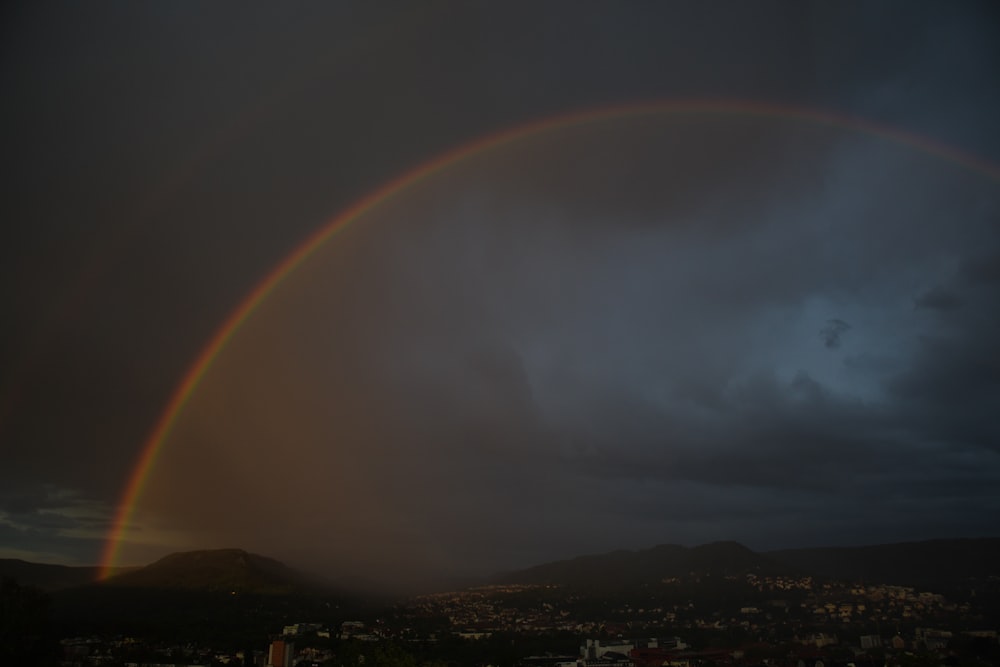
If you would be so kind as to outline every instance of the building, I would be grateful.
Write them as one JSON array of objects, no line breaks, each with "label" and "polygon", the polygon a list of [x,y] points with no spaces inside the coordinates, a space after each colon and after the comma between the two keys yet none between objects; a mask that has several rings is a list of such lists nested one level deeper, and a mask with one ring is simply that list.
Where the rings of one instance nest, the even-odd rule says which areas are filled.
[{"label": "building", "polygon": [[294,643],[283,640],[275,640],[271,642],[268,653],[267,667],[293,667],[294,662]]}]

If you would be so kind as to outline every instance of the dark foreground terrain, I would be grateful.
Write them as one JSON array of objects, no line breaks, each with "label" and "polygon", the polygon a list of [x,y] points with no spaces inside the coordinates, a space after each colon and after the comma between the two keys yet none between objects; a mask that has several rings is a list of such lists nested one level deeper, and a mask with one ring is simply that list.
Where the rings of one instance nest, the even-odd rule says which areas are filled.
[{"label": "dark foreground terrain", "polygon": [[[3,578],[2,664],[124,665],[129,664],[266,664],[268,648],[275,639],[293,644],[296,664],[409,667],[421,664],[551,667],[562,661],[583,667],[659,667],[663,665],[800,664],[1000,664],[996,635],[1000,622],[1000,539],[934,541],[843,549],[812,549],[757,553],[732,541],[689,548],[672,545],[582,557],[500,575],[466,590],[395,599],[339,590],[271,559],[235,549],[174,554],[149,565],[96,583],[96,570],[0,560]],[[587,650],[587,639],[605,648]]]}]

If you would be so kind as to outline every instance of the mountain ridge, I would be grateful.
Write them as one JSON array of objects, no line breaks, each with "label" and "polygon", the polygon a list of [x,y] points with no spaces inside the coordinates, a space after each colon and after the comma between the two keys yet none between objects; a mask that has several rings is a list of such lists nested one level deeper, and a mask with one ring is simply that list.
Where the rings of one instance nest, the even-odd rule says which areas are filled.
[{"label": "mountain ridge", "polygon": [[326,588],[324,583],[286,565],[278,560],[236,548],[225,548],[171,553],[144,567],[110,577],[98,584],[106,587],[185,589],[211,591],[267,593],[274,594],[299,593]]},{"label": "mountain ridge", "polygon": [[594,554],[542,564],[521,570],[503,573],[491,579],[492,584],[543,584],[608,588],[632,586],[690,574],[710,574],[733,575],[752,571],[764,574],[777,573],[780,568],[778,564],[735,541],[721,541],[690,547],[673,544],[662,544],[634,551],[618,550],[602,554]]},{"label": "mountain ridge", "polygon": [[953,538],[845,547],[829,547],[788,549],[763,552],[766,556],[814,575],[835,579],[889,584],[958,587],[969,581],[1000,576],[1000,538]]},{"label": "mountain ridge", "polygon": [[955,538],[846,547],[825,547],[777,550],[756,552],[735,541],[716,542],[692,547],[664,544],[634,551],[620,550],[556,561],[498,575],[489,582],[497,584],[525,583],[608,588],[633,586],[688,575],[732,576],[753,573],[761,575],[810,576],[829,579],[910,586],[929,586],[950,590],[966,587],[973,582],[1000,576],[1000,538]]},{"label": "mountain ridge", "polygon": [[11,558],[0,559],[0,576],[13,579],[24,585],[32,586],[47,591],[92,583],[99,578],[101,568],[97,566],[74,566],[32,562],[21,559]]},{"label": "mountain ridge", "polygon": [[[730,577],[753,573],[760,575],[810,576],[839,580],[952,589],[967,588],[977,581],[1000,576],[1000,538],[957,538],[846,547],[819,547],[755,552],[739,542],[723,541],[688,547],[675,544],[661,544],[638,550],[620,550],[559,560],[485,577],[469,584],[531,584],[612,588],[627,588],[687,575]],[[275,594],[291,594],[344,592],[344,587],[299,571],[275,559],[234,548],[173,553],[143,567],[129,568],[103,581],[98,581],[99,567],[40,564],[16,559],[0,559],[0,575],[49,591],[80,587],[110,589],[158,589]]]}]

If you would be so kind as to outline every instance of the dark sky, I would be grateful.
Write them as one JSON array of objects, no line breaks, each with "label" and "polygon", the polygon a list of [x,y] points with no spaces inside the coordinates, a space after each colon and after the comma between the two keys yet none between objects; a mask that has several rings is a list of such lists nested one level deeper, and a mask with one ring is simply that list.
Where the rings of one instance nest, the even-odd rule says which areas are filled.
[{"label": "dark sky", "polygon": [[[405,583],[491,571],[609,549],[736,539],[756,549],[998,534],[1000,514],[1000,186],[996,174],[850,125],[737,112],[659,114],[613,117],[534,136],[470,157],[378,207],[325,245],[255,312],[207,374],[166,443],[127,534],[123,561],[137,563],[186,548],[240,546],[333,575]],[[199,351],[266,274],[339,211],[412,168],[472,140],[559,114],[651,101],[734,100],[865,119],[998,164],[1000,148],[1000,16],[991,2],[810,3],[791,2],[487,2],[247,4],[239,3],[27,3],[5,8],[0,23],[3,242],[0,246],[0,557],[94,564],[145,440]]]}]

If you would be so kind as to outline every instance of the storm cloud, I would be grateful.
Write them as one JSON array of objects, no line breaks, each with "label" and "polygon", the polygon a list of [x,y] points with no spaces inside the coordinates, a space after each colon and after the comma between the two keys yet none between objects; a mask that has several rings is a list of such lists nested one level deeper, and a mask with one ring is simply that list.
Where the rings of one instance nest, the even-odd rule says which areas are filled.
[{"label": "storm cloud", "polygon": [[[660,100],[711,99],[713,113],[651,112],[567,125],[482,150],[393,195],[338,233],[288,276],[233,336],[178,417],[125,534],[124,559],[135,564],[185,547],[240,546],[335,576],[410,585],[609,549],[734,538],[760,548],[993,534],[1000,518],[997,410],[1000,394],[997,250],[1000,192],[993,163],[1000,157],[997,16],[988,6],[939,4],[724,3],[720,6],[579,3],[527,5],[348,3],[308,8],[106,4],[96,7],[60,4],[6,10],[0,80],[11,95],[4,110],[2,297],[6,322],[0,330],[0,527],[5,555],[92,563],[148,435],[195,358],[254,286],[328,219],[400,174],[479,137],[570,112]],[[775,113],[741,114],[750,102]]]},{"label": "storm cloud", "polygon": [[[557,555],[666,541],[697,542],[727,535],[761,546],[794,542],[826,522],[861,521],[860,534],[904,538],[920,524],[888,510],[902,493],[910,510],[932,517],[946,501],[971,512],[997,480],[988,418],[995,403],[996,374],[976,367],[977,350],[993,338],[984,329],[950,331],[912,307],[914,293],[947,277],[944,258],[963,255],[965,235],[991,235],[991,221],[963,204],[967,195],[995,196],[995,184],[902,146],[882,158],[884,167],[919,173],[956,189],[920,188],[920,202],[880,185],[864,187],[849,176],[870,158],[868,141],[855,133],[781,119],[698,119],[661,114],[642,123],[620,118],[530,138],[461,162],[410,192],[402,192],[331,240],[247,321],[188,407],[163,455],[143,505],[151,524],[161,520],[209,541],[250,543],[259,550],[291,553],[316,568],[417,580],[526,564]],[[798,149],[780,169],[764,173],[740,135],[767,136],[791,122]],[[620,203],[619,169],[651,174],[650,195]],[[948,206],[967,222],[961,231],[911,213]],[[843,337],[851,331],[851,354],[895,356],[882,368],[848,364]],[[921,232],[901,250],[869,254],[868,244],[914,231]],[[730,179],[755,192],[752,207],[729,186]],[[672,177],[679,163],[697,172],[679,185]],[[910,486],[928,484],[945,492],[911,496]],[[691,168],[708,146],[717,159]],[[939,532],[951,531],[947,520],[926,518]],[[816,187],[819,171],[839,187]],[[844,202],[861,202],[845,223]],[[856,328],[831,314],[847,311]],[[612,146],[629,146],[627,161]],[[714,180],[715,161],[727,164]]]},{"label": "storm cloud", "polygon": [[835,349],[841,347],[841,338],[852,328],[849,324],[839,319],[832,319],[827,321],[826,325],[819,331],[824,344],[828,348]]}]

